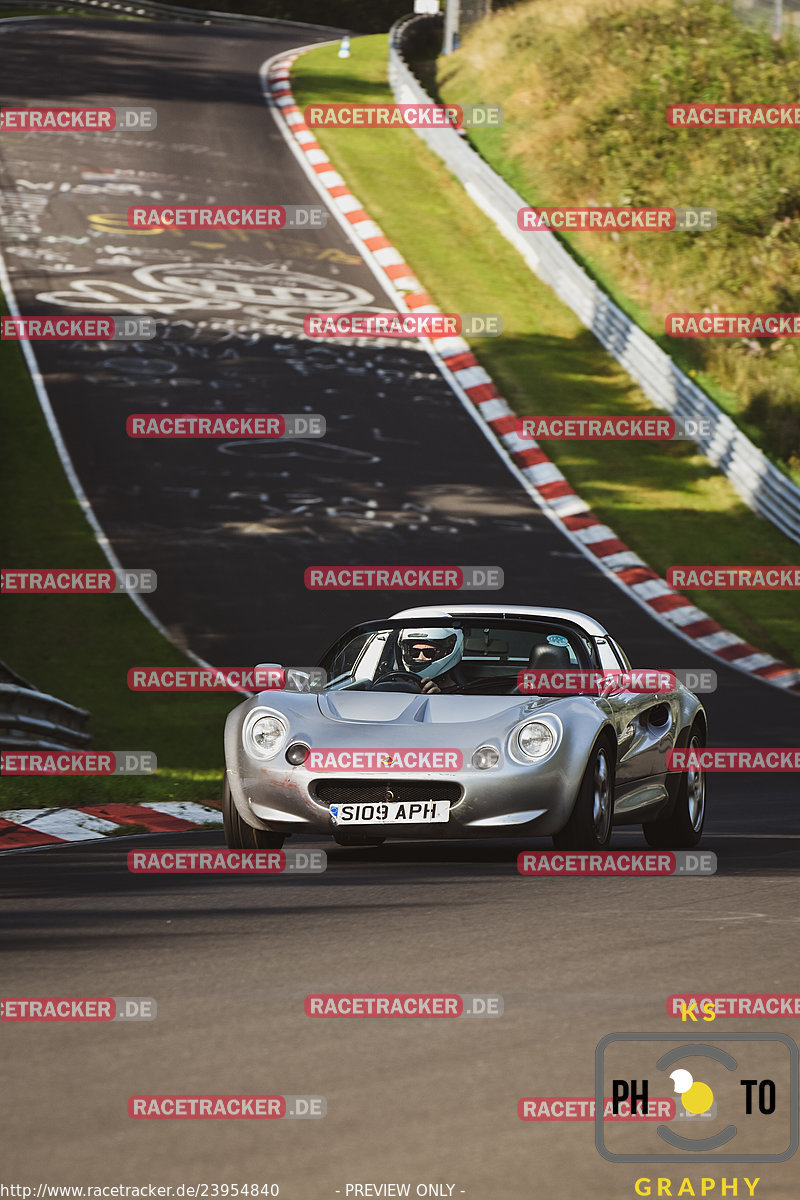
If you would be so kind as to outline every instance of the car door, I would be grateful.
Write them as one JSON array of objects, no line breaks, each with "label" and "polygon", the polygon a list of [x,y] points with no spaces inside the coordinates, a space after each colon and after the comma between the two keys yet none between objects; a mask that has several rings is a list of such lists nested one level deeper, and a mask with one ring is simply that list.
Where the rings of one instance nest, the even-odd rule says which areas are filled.
[{"label": "car door", "polygon": [[[639,781],[666,771],[666,755],[673,742],[675,715],[668,693],[633,691],[624,686],[610,688],[604,695],[617,733],[618,753],[616,788],[618,794],[622,794]],[[627,658],[611,637],[595,638],[595,643],[599,666],[603,669],[629,671],[631,666]]]}]

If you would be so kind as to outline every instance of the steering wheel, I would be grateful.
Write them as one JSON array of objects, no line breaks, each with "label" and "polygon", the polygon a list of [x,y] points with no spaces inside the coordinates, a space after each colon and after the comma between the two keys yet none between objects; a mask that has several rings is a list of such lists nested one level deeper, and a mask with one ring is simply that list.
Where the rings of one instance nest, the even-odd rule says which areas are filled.
[{"label": "steering wheel", "polygon": [[418,691],[422,692],[422,685],[419,676],[411,672],[402,670],[393,670],[383,674],[373,681],[373,689],[384,683],[401,682],[412,682],[416,684]]}]

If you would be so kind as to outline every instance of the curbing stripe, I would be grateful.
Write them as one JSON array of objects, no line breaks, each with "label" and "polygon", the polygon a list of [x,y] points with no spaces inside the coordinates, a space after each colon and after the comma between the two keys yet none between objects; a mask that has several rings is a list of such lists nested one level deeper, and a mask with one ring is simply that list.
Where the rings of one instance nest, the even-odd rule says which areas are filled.
[{"label": "curbing stripe", "polygon": [[48,808],[10,810],[0,813],[0,851],[40,846],[61,845],[71,842],[83,842],[106,838],[126,825],[144,826],[148,832],[181,832],[210,823],[223,825],[220,809],[194,803],[166,801],[150,805],[130,805],[114,804],[69,808]]},{"label": "curbing stripe", "polygon": [[[722,627],[654,572],[593,513],[535,441],[526,441],[525,450],[517,449],[517,440],[505,446],[500,443],[514,435],[516,416],[462,338],[441,338],[428,344],[451,385],[470,399],[485,431],[495,434],[495,445],[538,505],[579,550],[651,614],[654,619],[730,667],[784,691],[800,694],[800,671],[751,646],[740,637]],[[294,61],[312,47],[305,47],[269,61],[262,69],[265,95],[282,132],[321,189],[332,210],[345,218],[350,236],[376,274],[382,279],[402,310],[440,312],[401,255],[366,212],[315,139],[292,95],[290,73]]]},{"label": "curbing stripe", "polygon": [[37,830],[28,829],[0,817],[0,850],[9,850],[34,846],[63,844],[61,840]]}]

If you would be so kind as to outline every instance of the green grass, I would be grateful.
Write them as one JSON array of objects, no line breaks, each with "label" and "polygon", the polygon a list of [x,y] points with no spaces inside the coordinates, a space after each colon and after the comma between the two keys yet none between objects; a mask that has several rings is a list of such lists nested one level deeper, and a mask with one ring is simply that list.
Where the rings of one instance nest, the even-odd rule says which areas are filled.
[{"label": "green grass", "polygon": [[[317,138],[366,209],[404,256],[442,311],[500,312],[505,323],[502,338],[474,340],[471,347],[517,413],[603,414],[651,412],[652,405],[565,305],[529,271],[520,257],[470,200],[461,186],[413,132],[403,129],[373,130],[366,127],[355,130],[317,129]],[[751,564],[794,564],[800,561],[799,547],[745,507],[723,476],[688,443],[550,443],[542,446],[603,521],[662,574],[671,565],[686,563]],[[377,36],[354,41],[349,59],[338,60],[335,47],[321,47],[302,56],[293,68],[294,92],[300,108],[315,101],[376,103],[389,100],[386,38]],[[760,647],[789,662],[800,663],[800,613],[793,594],[708,593],[686,594],[725,625]]]},{"label": "green grass", "polygon": [[703,234],[647,235],[570,234],[559,237],[601,285],[775,462],[800,482],[800,350],[793,339],[698,339],[680,343],[664,335],[664,316],[671,311],[797,312],[800,307],[800,170],[796,130],[671,130],[666,124],[665,107],[678,101],[794,102],[794,83],[800,63],[800,45],[792,29],[776,44],[765,27],[745,27],[727,5],[711,0],[655,0],[647,5],[640,0],[576,0],[566,14],[559,0],[537,0],[502,13],[473,32],[457,55],[424,64],[425,80],[447,102],[489,100],[503,104],[506,122],[500,131],[474,131],[475,148],[532,204],[708,205],[718,210],[717,229]]},{"label": "green grass", "polygon": [[[223,763],[222,734],[225,715],[242,699],[238,694],[133,693],[126,686],[127,669],[136,665],[187,666],[187,658],[161,636],[126,595],[92,596],[0,596],[0,622],[3,632],[0,657],[38,688],[91,712],[92,749],[155,751],[160,769],[153,777],[36,778],[4,777],[0,783],[0,808],[163,799],[218,801]],[[0,510],[4,515],[0,544],[0,561],[4,567],[103,567],[108,566],[65,476],[37,400],[18,344],[4,340],[0,345],[0,444],[4,445],[0,490]]]},{"label": "green grass", "polygon": [[7,809],[30,808],[80,807],[104,804],[143,804],[167,801],[219,805],[223,765],[220,753],[220,767],[205,771],[190,768],[162,769],[152,776],[84,777],[74,776],[52,777],[32,776],[4,777],[0,783],[0,812]]}]

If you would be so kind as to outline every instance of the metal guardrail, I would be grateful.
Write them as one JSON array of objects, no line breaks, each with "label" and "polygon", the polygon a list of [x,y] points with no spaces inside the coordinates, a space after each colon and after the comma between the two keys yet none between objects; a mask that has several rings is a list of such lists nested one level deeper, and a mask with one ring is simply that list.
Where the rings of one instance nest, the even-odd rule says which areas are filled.
[{"label": "metal guardrail", "polygon": [[780,39],[786,30],[797,27],[800,22],[800,3],[796,0],[733,0],[733,11],[743,23],[750,25],[759,25],[768,26],[774,39]]},{"label": "metal guardrail", "polygon": [[291,26],[340,35],[348,33],[345,29],[301,22],[234,13],[225,13],[154,2],[154,0],[12,0],[14,8],[37,9],[45,11],[66,13],[86,11],[107,12],[112,15],[120,14],[146,19],[176,21],[207,25],[213,25],[222,23]]},{"label": "metal guardrail", "polygon": [[[517,228],[517,211],[528,204],[452,128],[438,128],[414,130],[459,180],[473,200],[521,254],[533,272],[556,292],[657,406],[677,418],[707,422],[699,428],[711,431],[694,439],[699,449],[722,471],[749,508],[769,520],[795,542],[800,542],[800,490],[675,363],[669,356],[608,297],[550,231],[539,231],[527,237]],[[434,103],[409,68],[402,52],[406,34],[420,23],[437,19],[422,15],[398,20],[390,31],[389,80],[397,103]]]},{"label": "metal guardrail", "polygon": [[33,685],[23,678],[15,671],[0,659],[0,684],[10,684],[34,690]]},{"label": "metal guardrail", "polygon": [[0,661],[0,749],[20,749],[65,750],[83,747],[91,741],[91,735],[84,729],[90,716],[88,711],[65,702],[51,695],[39,692]]}]

